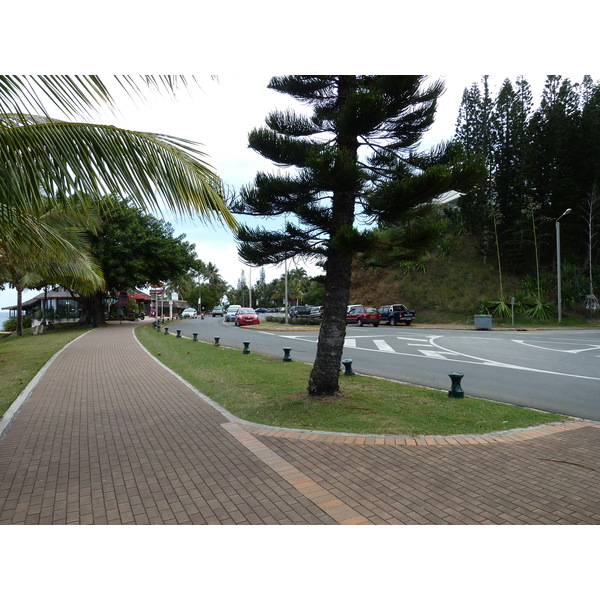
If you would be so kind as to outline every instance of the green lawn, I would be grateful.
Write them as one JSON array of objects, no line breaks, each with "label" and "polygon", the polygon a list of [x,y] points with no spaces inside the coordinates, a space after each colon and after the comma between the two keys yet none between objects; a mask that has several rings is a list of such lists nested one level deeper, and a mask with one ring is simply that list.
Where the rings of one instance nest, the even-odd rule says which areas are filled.
[{"label": "green lawn", "polygon": [[402,434],[406,435],[480,433],[525,427],[564,420],[568,417],[474,398],[456,399],[448,397],[448,392],[435,390],[362,376],[341,376],[342,394],[317,402],[306,393],[310,365],[295,361],[287,363],[281,359],[208,344],[155,332],[150,325],[135,329],[138,339],[157,358],[202,392],[237,416],[253,422],[275,426],[330,431],[379,434]]}]

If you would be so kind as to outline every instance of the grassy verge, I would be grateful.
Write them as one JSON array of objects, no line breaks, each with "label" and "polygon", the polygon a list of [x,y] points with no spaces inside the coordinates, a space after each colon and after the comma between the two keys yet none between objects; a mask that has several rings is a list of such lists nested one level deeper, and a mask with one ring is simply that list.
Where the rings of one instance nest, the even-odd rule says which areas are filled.
[{"label": "grassy verge", "polygon": [[342,394],[334,399],[315,402],[306,393],[310,365],[295,361],[285,364],[282,359],[252,353],[244,355],[242,351],[157,333],[148,325],[136,329],[137,338],[158,359],[198,389],[240,418],[273,426],[330,431],[379,434],[403,434],[407,435],[481,433],[518,428],[565,420],[567,417],[474,398],[451,399],[446,392],[361,376],[341,377]]},{"label": "grassy verge", "polygon": [[0,416],[1,418],[13,402],[36,374],[53,355],[68,343],[89,329],[87,326],[74,328],[49,330],[40,335],[32,336],[30,330],[24,330],[23,336],[12,335],[0,340]]}]

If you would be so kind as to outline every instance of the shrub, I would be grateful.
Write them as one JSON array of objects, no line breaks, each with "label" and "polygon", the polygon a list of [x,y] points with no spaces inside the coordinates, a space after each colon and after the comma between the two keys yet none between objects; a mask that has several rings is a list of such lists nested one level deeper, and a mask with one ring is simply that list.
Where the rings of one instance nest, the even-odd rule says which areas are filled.
[{"label": "shrub", "polygon": [[[3,331],[16,331],[17,327],[17,317],[11,317],[5,321],[3,327]],[[32,325],[32,317],[28,315],[24,315],[22,320],[23,328],[30,328]]]}]

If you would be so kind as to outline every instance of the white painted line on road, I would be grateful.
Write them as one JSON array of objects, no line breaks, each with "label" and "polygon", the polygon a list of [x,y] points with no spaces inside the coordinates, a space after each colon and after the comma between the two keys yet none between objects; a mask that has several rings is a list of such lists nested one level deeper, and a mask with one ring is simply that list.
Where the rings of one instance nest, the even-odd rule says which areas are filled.
[{"label": "white painted line on road", "polygon": [[[428,356],[420,349],[421,354],[414,354],[406,352],[395,351],[394,355],[428,359],[437,359],[442,358],[450,362],[456,362],[484,366],[495,367],[541,373],[580,379],[593,380],[600,381],[600,377],[596,377],[544,370],[506,363],[502,363],[481,357],[456,352],[439,345],[435,340],[444,336],[436,335],[429,338],[430,345],[437,348],[441,356]],[[318,339],[311,339],[304,335],[279,335],[279,337],[299,340],[311,343],[317,343]],[[371,348],[357,348],[355,342],[357,341],[353,338],[354,346],[346,346],[357,351],[370,352],[382,352],[382,350]],[[408,338],[414,341],[416,338]],[[449,359],[447,356],[453,356]]]},{"label": "white painted line on road", "polygon": [[427,356],[432,358],[436,358],[445,360],[449,360],[447,355],[453,356],[457,356],[457,353],[448,351],[446,352],[442,351],[426,350],[420,350],[420,352]]},{"label": "white painted line on road", "polygon": [[[540,346],[531,343],[524,340],[511,340],[514,342],[526,346],[544,350],[573,354],[579,353],[592,350],[592,351],[596,351],[600,349],[600,345],[591,345],[590,347],[571,350],[557,349],[553,348],[549,348],[545,346]],[[563,341],[559,343],[564,343]]]},{"label": "white painted line on road", "polygon": [[[482,366],[488,366],[526,371],[561,376],[579,379],[592,380],[600,381],[600,377],[596,377],[560,372],[521,366],[508,363],[503,363],[475,356],[462,353],[454,353],[457,356],[468,358],[478,361],[481,361]],[[436,343],[435,344],[432,339],[432,344],[437,347],[442,351],[448,352],[452,353],[453,351],[445,348]]]},{"label": "white painted line on road", "polygon": [[376,346],[380,351],[385,352],[395,353],[395,351],[388,343],[383,340],[373,340],[373,341]]},{"label": "white painted line on road", "polygon": [[344,347],[352,348],[356,348],[356,339],[352,338],[346,338],[344,341]]}]

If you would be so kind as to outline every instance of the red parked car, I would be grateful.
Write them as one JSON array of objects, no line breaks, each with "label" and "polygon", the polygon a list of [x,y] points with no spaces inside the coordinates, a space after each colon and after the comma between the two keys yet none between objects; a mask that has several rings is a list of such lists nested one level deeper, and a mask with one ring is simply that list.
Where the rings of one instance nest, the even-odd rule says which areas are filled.
[{"label": "red parked car", "polygon": [[346,324],[355,324],[359,326],[362,326],[369,323],[375,327],[379,326],[380,320],[380,315],[376,308],[360,306],[350,306],[346,315]]},{"label": "red parked car", "polygon": [[252,325],[259,324],[259,319],[257,314],[254,309],[250,308],[240,308],[237,312],[234,320],[235,326]]}]

